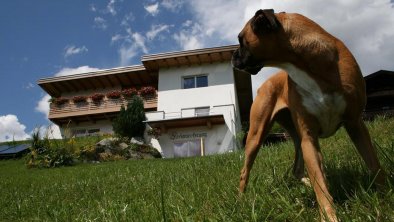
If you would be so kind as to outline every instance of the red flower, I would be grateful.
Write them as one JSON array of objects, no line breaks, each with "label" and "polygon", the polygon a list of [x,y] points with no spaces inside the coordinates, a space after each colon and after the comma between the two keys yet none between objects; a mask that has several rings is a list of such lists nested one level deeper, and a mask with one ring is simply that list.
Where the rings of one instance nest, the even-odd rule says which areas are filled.
[{"label": "red flower", "polygon": [[156,93],[156,89],[154,87],[150,86],[145,86],[147,87],[142,87],[139,91],[140,95],[142,96],[146,96],[155,95]]},{"label": "red flower", "polygon": [[126,88],[128,89],[123,89],[122,92],[121,92],[124,97],[128,97],[129,98],[133,96],[138,94],[138,91],[134,88]]},{"label": "red flower", "polygon": [[52,101],[57,105],[62,105],[68,102],[68,99],[67,98],[59,97],[57,98],[56,98]]},{"label": "red flower", "polygon": [[101,101],[104,97],[104,94],[100,93],[96,93],[90,96],[90,98],[91,98],[93,102],[97,102]]},{"label": "red flower", "polygon": [[106,94],[107,98],[116,99],[120,98],[121,94],[122,93],[118,90],[113,90],[115,91],[112,91]]},{"label": "red flower", "polygon": [[87,98],[86,96],[74,96],[73,99],[74,103],[79,103],[84,102],[88,99]]}]

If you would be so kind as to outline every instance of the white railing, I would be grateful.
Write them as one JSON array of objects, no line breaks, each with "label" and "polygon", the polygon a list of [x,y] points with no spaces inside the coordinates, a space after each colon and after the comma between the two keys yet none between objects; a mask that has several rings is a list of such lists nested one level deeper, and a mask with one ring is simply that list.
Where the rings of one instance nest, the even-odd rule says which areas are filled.
[{"label": "white railing", "polygon": [[200,107],[190,108],[186,108],[182,109],[178,112],[171,112],[159,111],[147,112],[146,115],[148,121],[155,121],[164,120],[175,119],[186,118],[202,116],[208,116],[219,115],[221,114],[225,116],[230,116],[232,120],[233,119],[235,118],[235,114],[234,105],[231,104],[229,105],[213,106],[212,108],[208,108],[207,106],[207,112],[196,112],[196,109],[202,108]]}]

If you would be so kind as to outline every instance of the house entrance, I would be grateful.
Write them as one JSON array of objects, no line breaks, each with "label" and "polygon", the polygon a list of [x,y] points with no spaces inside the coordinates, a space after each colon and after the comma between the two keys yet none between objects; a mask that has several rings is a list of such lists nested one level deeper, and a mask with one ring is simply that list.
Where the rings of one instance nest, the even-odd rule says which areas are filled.
[{"label": "house entrance", "polygon": [[201,156],[202,152],[201,151],[201,141],[199,140],[192,140],[188,141],[184,141],[174,142],[174,157],[188,157]]}]

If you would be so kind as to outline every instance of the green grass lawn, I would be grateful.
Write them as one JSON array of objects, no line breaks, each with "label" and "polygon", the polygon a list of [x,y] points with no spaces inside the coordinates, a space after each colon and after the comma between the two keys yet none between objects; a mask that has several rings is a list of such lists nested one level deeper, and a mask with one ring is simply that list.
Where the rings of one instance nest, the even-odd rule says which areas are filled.
[{"label": "green grass lawn", "polygon": [[[96,164],[79,164],[75,166],[50,169],[28,169],[24,164],[25,160],[0,160],[0,221],[7,221],[315,221],[319,219],[318,207],[312,190],[292,178],[291,171],[294,153],[291,141],[261,148],[254,166],[246,194],[240,197],[237,192],[239,179],[239,173],[243,163],[243,155],[241,151],[232,153],[198,158],[139,160],[110,162]],[[372,185],[373,175],[369,175],[364,164],[342,128],[333,138],[321,140],[327,176],[339,218],[343,221],[394,221],[393,171],[394,167],[394,119],[380,119],[367,125],[378,149],[381,162],[390,176],[386,187],[379,191]]]}]

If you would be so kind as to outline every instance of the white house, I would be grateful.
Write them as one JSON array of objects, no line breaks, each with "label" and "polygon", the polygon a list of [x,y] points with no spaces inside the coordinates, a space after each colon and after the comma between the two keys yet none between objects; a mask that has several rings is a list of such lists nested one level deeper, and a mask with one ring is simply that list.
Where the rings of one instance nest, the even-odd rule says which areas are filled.
[{"label": "white house", "polygon": [[[249,74],[241,73],[233,69],[230,61],[233,52],[238,46],[225,46],[221,47],[147,55],[143,55],[142,60],[142,65],[95,72],[96,73],[79,74],[72,77],[55,77],[39,80],[39,85],[54,97],[60,97],[97,92],[106,92],[116,89],[123,89],[132,87],[139,88],[150,85],[157,89],[156,97],[145,100],[145,105],[148,129],[153,129],[160,132],[158,138],[146,137],[167,158],[207,155],[227,152],[237,149],[236,135],[241,129],[241,122],[248,121],[250,108],[252,101],[251,78]],[[66,104],[66,106],[73,106],[74,110],[67,113],[61,112],[61,115],[50,112],[49,118],[64,129],[66,125],[75,132],[85,134],[94,128],[96,132],[112,132],[111,120],[120,109],[120,104],[127,102],[124,98],[118,98],[118,105],[107,105],[101,108],[90,104],[92,99],[86,99],[89,107],[83,110],[76,110],[76,104]],[[101,103],[106,104],[117,103],[107,95]],[[58,86],[64,85],[63,90],[53,90]],[[62,109],[53,105],[51,111]],[[113,84],[105,85],[105,78]],[[96,82],[102,82],[101,86]],[[70,85],[68,91],[66,85]]]}]

